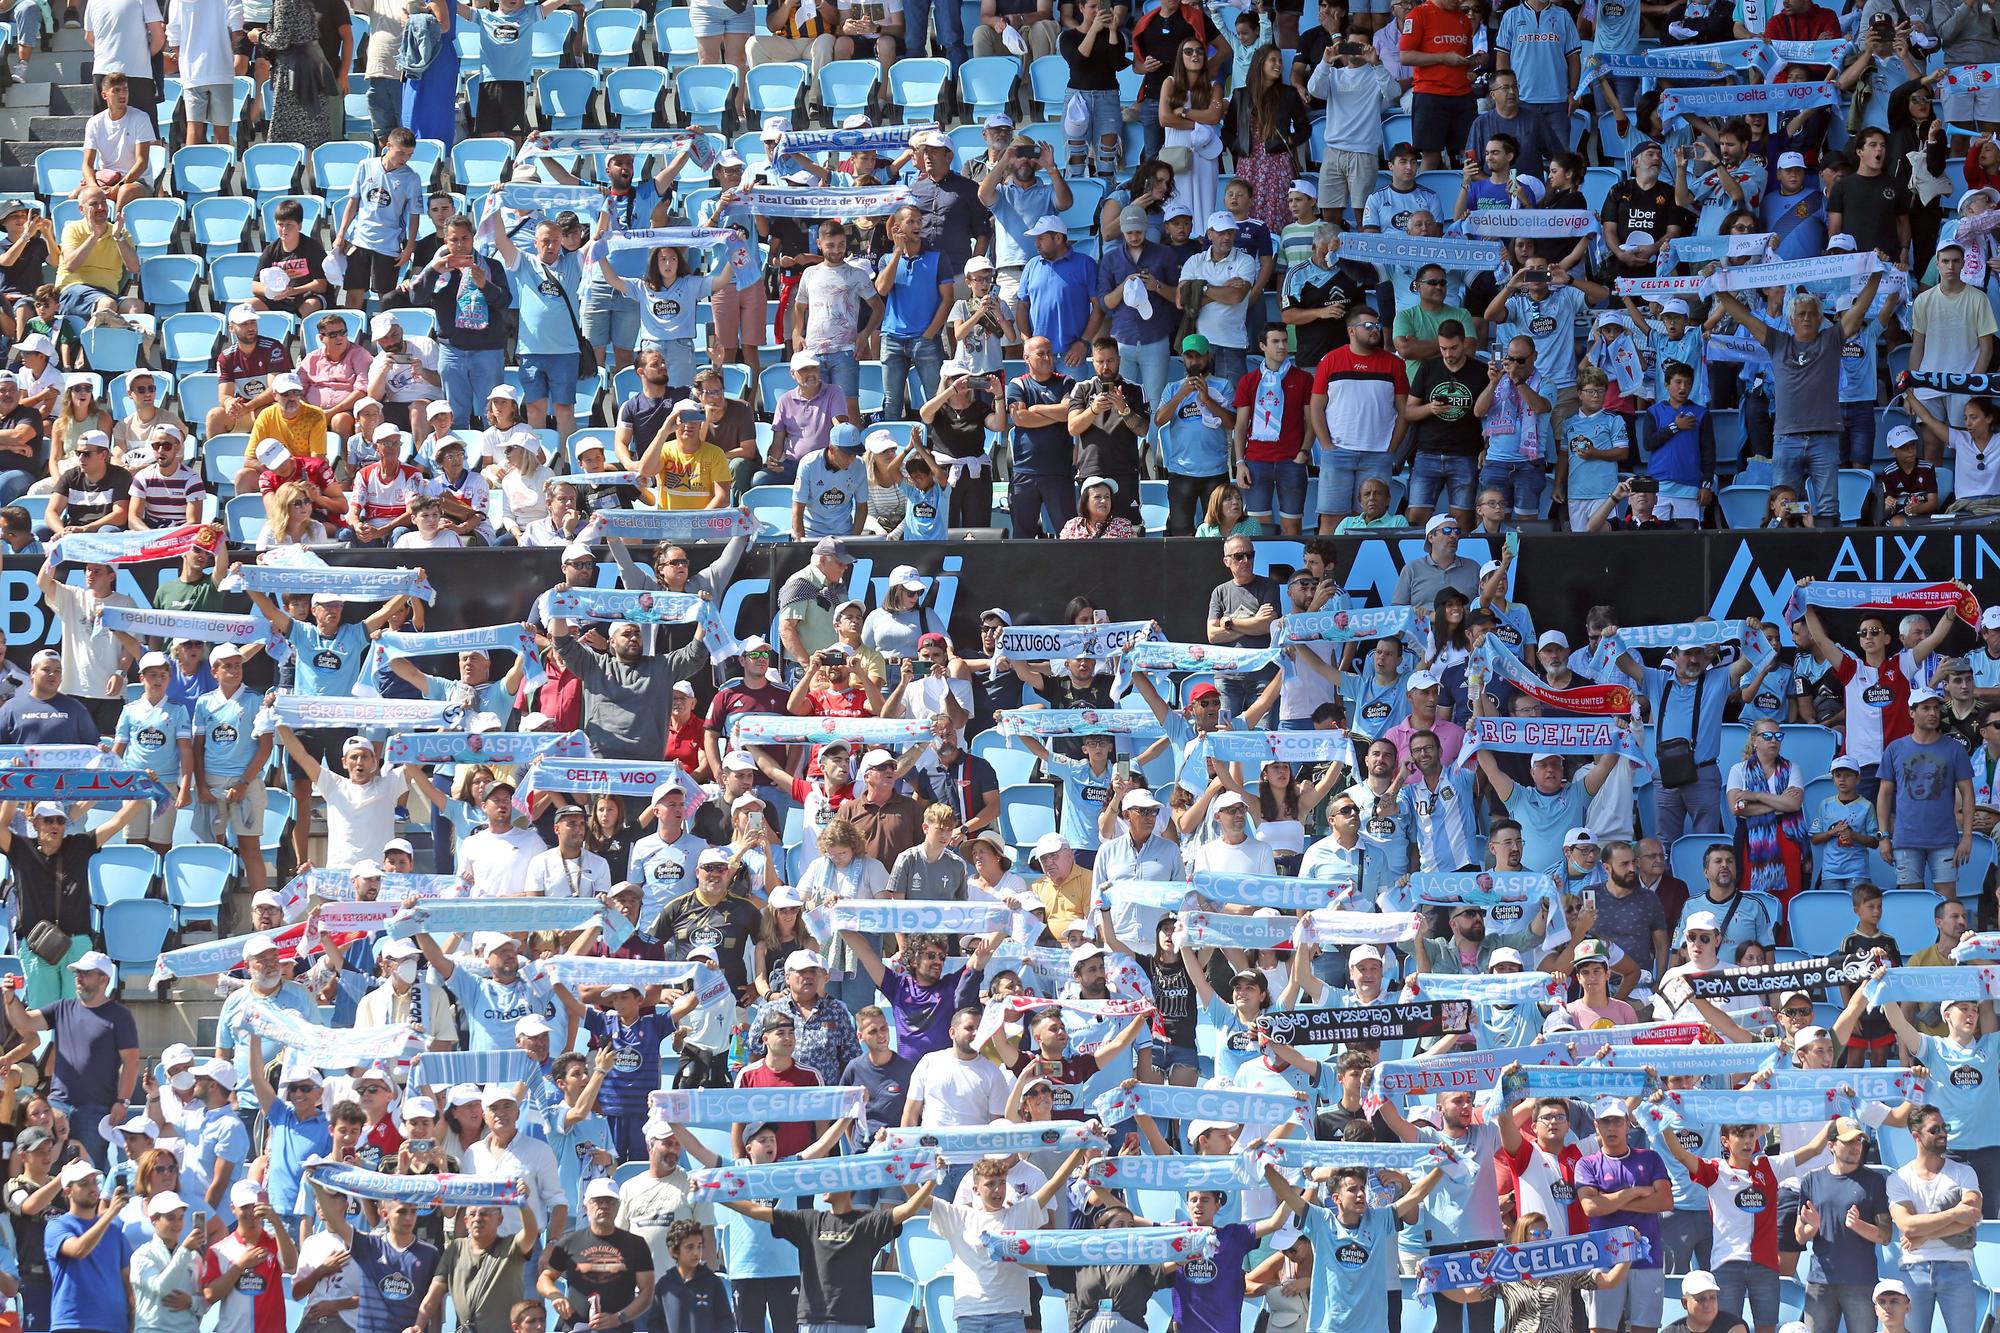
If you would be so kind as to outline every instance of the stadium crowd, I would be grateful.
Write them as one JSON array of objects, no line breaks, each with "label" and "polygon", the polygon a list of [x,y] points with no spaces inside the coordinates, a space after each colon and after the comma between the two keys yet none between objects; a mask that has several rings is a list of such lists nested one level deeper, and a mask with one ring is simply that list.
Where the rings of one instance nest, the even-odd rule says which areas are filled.
[{"label": "stadium crowd", "polygon": [[[1782,617],[1661,623],[1649,587],[1617,589],[1575,623],[1520,571],[1519,543],[1658,529],[1944,525],[1992,514],[2000,19],[1986,0],[1671,0],[1188,3],[710,0],[668,7],[317,0],[15,0],[6,18],[18,89],[55,75],[81,26],[99,101],[78,144],[43,149],[33,192],[0,203],[0,538],[61,632],[8,668],[0,728],[0,848],[13,905],[0,999],[0,1300],[27,1333],[790,1333],[1405,1333],[1977,1333],[2000,1280],[2000,949],[1991,896],[2000,808],[2000,613],[1961,584],[1801,580]],[[1115,540],[1220,538],[1201,628],[1146,588],[1092,600],[1026,586],[957,622],[891,539]],[[429,583],[427,550],[549,547],[560,582],[516,591],[520,620],[474,626]],[[720,614],[755,542],[797,543],[765,623]],[[1350,596],[1351,533],[1420,545],[1380,607]],[[439,558],[518,575],[534,557],[495,550]]]}]

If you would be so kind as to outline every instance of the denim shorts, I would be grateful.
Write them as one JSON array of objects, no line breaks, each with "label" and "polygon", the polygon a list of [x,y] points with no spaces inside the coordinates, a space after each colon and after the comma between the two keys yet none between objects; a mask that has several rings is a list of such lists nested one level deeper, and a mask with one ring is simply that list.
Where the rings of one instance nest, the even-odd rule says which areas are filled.
[{"label": "denim shorts", "polygon": [[529,403],[548,400],[552,406],[574,404],[578,380],[578,360],[575,353],[563,354],[521,354],[519,367],[523,401]]},{"label": "denim shorts", "polygon": [[754,31],[754,15],[747,2],[739,13],[724,3],[697,1],[690,6],[689,18],[691,31],[695,37],[720,37],[726,35],[751,35]]},{"label": "denim shorts", "polygon": [[1245,493],[1246,512],[1255,515],[1271,515],[1275,494],[1276,512],[1283,517],[1298,518],[1303,516],[1309,467],[1294,460],[1268,461],[1247,460],[1251,484]]},{"label": "denim shorts", "polygon": [[1391,477],[1391,459],[1388,451],[1364,452],[1338,448],[1320,450],[1319,511],[1323,514],[1350,514],[1358,512],[1357,491],[1367,479],[1378,478],[1386,483]]},{"label": "denim shorts", "polygon": [[1928,883],[1956,883],[1958,876],[1954,847],[1918,848],[1894,844],[1896,878],[1899,887],[1920,887]]},{"label": "denim shorts", "polygon": [[1439,499],[1449,509],[1469,510],[1473,507],[1476,461],[1474,457],[1418,452],[1414,460],[1408,501],[1409,507],[1436,510]]},{"label": "denim shorts", "polygon": [[1154,1069],[1163,1074],[1177,1067],[1186,1067],[1198,1070],[1200,1062],[1197,1050],[1192,1047],[1181,1047],[1156,1042],[1151,1048]]},{"label": "denim shorts", "polygon": [[636,347],[641,324],[638,304],[633,297],[619,295],[608,287],[586,288],[580,308],[579,323],[585,338],[595,348],[610,346],[626,348]]},{"label": "denim shorts", "polygon": [[1118,89],[1105,90],[1075,90],[1071,96],[1082,96],[1089,109],[1089,141],[1093,144],[1108,138],[1122,140],[1123,128],[1123,95]]},{"label": "denim shorts", "polygon": [[1489,461],[1481,466],[1478,477],[1479,490],[1496,489],[1509,496],[1512,512],[1516,515],[1538,516],[1543,486],[1547,476],[1545,465],[1539,461]]}]

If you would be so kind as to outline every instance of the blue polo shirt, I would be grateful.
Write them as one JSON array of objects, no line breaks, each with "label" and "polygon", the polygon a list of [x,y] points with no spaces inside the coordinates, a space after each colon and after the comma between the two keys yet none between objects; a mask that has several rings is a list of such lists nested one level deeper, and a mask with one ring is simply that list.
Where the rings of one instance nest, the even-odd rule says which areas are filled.
[{"label": "blue polo shirt", "polygon": [[[925,334],[942,301],[939,289],[939,254],[927,249],[915,257],[897,259],[894,280],[886,296],[882,333],[899,338],[916,338]],[[892,261],[884,258],[885,265]]]},{"label": "blue polo shirt", "polygon": [[1038,254],[1024,266],[1018,297],[1027,304],[1033,334],[1050,338],[1059,359],[1072,344],[1081,340],[1088,324],[1096,279],[1091,260],[1073,249],[1053,263]]},{"label": "blue polo shirt", "polygon": [[537,256],[522,249],[508,271],[519,312],[519,350],[522,355],[577,355],[582,267],[577,253],[563,254],[554,265],[544,265]]},{"label": "blue polo shirt", "polygon": [[1728,667],[1710,667],[1699,684],[1700,718],[1693,719],[1697,693],[1697,685],[1681,684],[1671,669],[1647,668],[1644,673],[1644,690],[1651,703],[1651,713],[1658,723],[1657,733],[1661,738],[1680,737],[1692,740],[1696,763],[1718,762],[1724,701],[1733,691]]},{"label": "blue polo shirt", "polygon": [[1035,243],[1027,235],[1028,228],[1045,216],[1060,213],[1053,203],[1053,189],[1050,183],[1042,181],[1023,187],[1010,180],[999,185],[991,208],[994,240],[993,262],[1000,268],[1021,268],[1036,251]]},{"label": "blue polo shirt", "polygon": [[[1009,433],[1013,472],[1048,478],[1070,478],[1074,476],[1072,439],[1063,420],[1050,424],[1032,427],[1010,426]],[[1038,381],[1031,374],[1023,373],[1007,381],[1005,390],[1006,404],[1038,407],[1067,402],[1075,383],[1058,370],[1046,381]]]},{"label": "blue polo shirt", "polygon": [[125,1297],[125,1280],[132,1253],[125,1233],[119,1227],[110,1227],[89,1254],[81,1258],[63,1257],[60,1247],[68,1240],[83,1236],[95,1222],[65,1211],[47,1221],[43,1239],[45,1256],[54,1283],[50,1311],[51,1326],[66,1329],[120,1330],[128,1327],[130,1316]]},{"label": "blue polo shirt", "polygon": [[[1098,262],[1098,293],[1100,297],[1123,285],[1127,278],[1142,270],[1149,271],[1163,283],[1178,284],[1181,259],[1159,242],[1148,240],[1135,259],[1122,242],[1107,249]],[[1171,337],[1180,316],[1178,308],[1162,298],[1154,298],[1152,317],[1143,319],[1128,305],[1123,304],[1110,308],[1112,336],[1122,345],[1135,346],[1160,342]],[[1222,402],[1229,402],[1228,395],[1218,394]]]},{"label": "blue polo shirt", "polygon": [[[1187,477],[1211,477],[1228,472],[1228,438],[1231,423],[1229,417],[1218,417],[1212,427],[1203,420],[1203,405],[1198,395],[1191,393],[1179,405],[1173,417],[1161,431],[1163,460],[1169,474]],[[1233,404],[1233,390],[1222,377],[1206,376],[1211,396],[1226,408]],[[1172,401],[1187,381],[1184,377],[1169,384],[1164,389],[1162,403]]]}]

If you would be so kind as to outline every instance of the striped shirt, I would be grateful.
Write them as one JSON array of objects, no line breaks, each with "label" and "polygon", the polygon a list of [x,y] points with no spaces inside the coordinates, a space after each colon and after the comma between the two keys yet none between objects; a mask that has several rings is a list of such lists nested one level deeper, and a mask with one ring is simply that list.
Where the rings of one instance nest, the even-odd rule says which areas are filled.
[{"label": "striped shirt", "polygon": [[146,525],[153,528],[175,527],[187,522],[187,508],[190,502],[198,501],[206,492],[198,473],[184,465],[169,477],[155,464],[141,469],[132,480],[131,497],[141,505]]},{"label": "striped shirt", "polygon": [[1362,356],[1346,345],[1330,351],[1318,366],[1313,385],[1314,396],[1324,395],[1327,432],[1334,447],[1354,452],[1387,452],[1397,419],[1397,400],[1409,392],[1403,359],[1383,350]]}]

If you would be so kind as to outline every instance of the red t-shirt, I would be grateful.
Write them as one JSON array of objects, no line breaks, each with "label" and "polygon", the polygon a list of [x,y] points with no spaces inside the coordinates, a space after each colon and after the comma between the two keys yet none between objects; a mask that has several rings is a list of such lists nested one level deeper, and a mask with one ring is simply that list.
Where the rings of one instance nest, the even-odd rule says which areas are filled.
[{"label": "red t-shirt", "polygon": [[269,494],[287,482],[293,480],[301,480],[325,493],[333,483],[334,478],[330,464],[322,458],[293,455],[291,461],[297,465],[297,470],[290,476],[281,477],[276,471],[267,468],[262,470],[259,477],[259,493]]},{"label": "red t-shirt", "polygon": [[404,1141],[404,1136],[391,1118],[385,1118],[365,1132],[357,1153],[358,1161],[372,1170],[394,1172],[397,1155]]},{"label": "red t-shirt", "polygon": [[[1476,22],[1465,10],[1446,10],[1433,2],[1416,5],[1404,21],[1399,43],[1399,52],[1435,55],[1456,53],[1470,58]],[[1441,65],[1412,66],[1412,88],[1416,93],[1446,96],[1468,96],[1472,91],[1470,66]]]},{"label": "red t-shirt", "polygon": [[[1839,22],[1834,13],[1815,5],[1797,15],[1781,7],[1768,18],[1764,35],[1768,40],[1809,42],[1838,39],[1841,35]],[[1830,78],[1832,71],[1828,66],[1793,64],[1784,69],[1771,81],[1778,82],[1816,82]]]},{"label": "red t-shirt", "polygon": [[[745,1067],[738,1076],[737,1086],[742,1089],[820,1087],[821,1080],[815,1071],[797,1063],[782,1073],[771,1070],[762,1060]],[[813,1122],[801,1121],[776,1124],[777,1149],[780,1160],[792,1159],[814,1142],[818,1134]]]},{"label": "red t-shirt", "polygon": [[1304,446],[1306,406],[1313,392],[1313,378],[1295,365],[1287,367],[1280,380],[1279,404],[1276,416],[1279,428],[1276,440],[1257,438],[1264,413],[1255,411],[1260,387],[1264,378],[1262,364],[1245,374],[1237,383],[1233,407],[1253,409],[1250,430],[1245,442],[1245,457],[1252,462],[1285,462],[1294,460]]},{"label": "red t-shirt", "polygon": [[851,687],[845,690],[814,690],[809,695],[814,715],[832,717],[869,717],[867,694],[859,688]]},{"label": "red t-shirt", "polygon": [[691,713],[686,721],[678,727],[670,726],[663,758],[679,764],[689,773],[693,773],[699,765],[705,728],[704,721],[698,713]]},{"label": "red t-shirt", "polygon": [[1355,452],[1386,452],[1399,418],[1396,401],[1410,392],[1404,359],[1384,350],[1362,356],[1343,344],[1323,357],[1313,377],[1312,394],[1326,398],[1325,415],[1327,430],[1336,447]]},{"label": "red t-shirt", "polygon": [[1911,685],[1903,670],[1900,653],[1891,653],[1880,668],[1870,667],[1851,654],[1844,654],[1833,671],[1845,690],[1845,753],[1863,765],[1877,763],[1889,742],[1910,734],[1913,728],[1908,706]]}]

